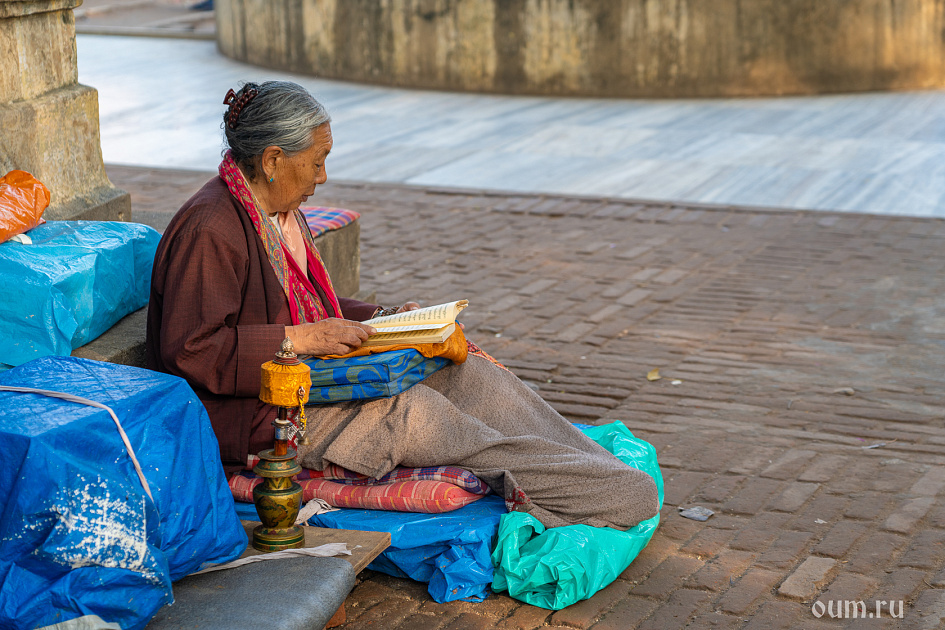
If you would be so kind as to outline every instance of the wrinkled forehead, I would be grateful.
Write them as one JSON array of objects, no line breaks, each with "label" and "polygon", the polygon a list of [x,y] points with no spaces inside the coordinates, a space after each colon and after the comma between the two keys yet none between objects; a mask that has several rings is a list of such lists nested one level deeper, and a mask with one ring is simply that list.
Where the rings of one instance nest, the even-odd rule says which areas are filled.
[{"label": "wrinkled forehead", "polygon": [[319,152],[324,151],[325,155],[330,151],[333,145],[333,138],[330,123],[326,122],[313,130],[313,145],[318,148]]}]

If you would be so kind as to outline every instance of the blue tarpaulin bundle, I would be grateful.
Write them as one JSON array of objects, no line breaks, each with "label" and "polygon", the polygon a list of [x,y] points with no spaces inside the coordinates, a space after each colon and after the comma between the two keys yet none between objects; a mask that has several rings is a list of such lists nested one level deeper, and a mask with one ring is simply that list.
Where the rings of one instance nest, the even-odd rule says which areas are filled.
[{"label": "blue tarpaulin bundle", "polygon": [[29,245],[8,241],[0,244],[0,340],[0,369],[21,364],[39,357],[53,355],[67,356],[76,348],[96,338],[126,315],[146,305],[149,297],[151,269],[160,234],[149,227],[135,223],[80,221],[52,221],[31,230],[27,233],[33,243]]},{"label": "blue tarpaulin bundle", "polygon": [[154,501],[149,498],[116,425],[107,410],[37,394],[0,391],[0,628],[36,628],[93,614],[127,630],[142,628],[160,607],[172,600],[171,582],[199,569],[205,563],[226,562],[239,556],[246,547],[246,535],[236,515],[220,461],[218,445],[204,408],[183,379],[136,368],[67,357],[46,357],[0,374],[0,387],[26,387],[71,394],[106,405],[114,411],[128,437]]},{"label": "blue tarpaulin bundle", "polygon": [[347,509],[316,515],[308,522],[313,525],[342,529],[391,532],[391,546],[367,567],[398,577],[405,577],[428,583],[428,591],[434,600],[441,603],[461,599],[481,600],[487,596],[489,585],[494,577],[490,555],[501,517],[506,512],[504,499],[494,496],[487,496],[455,511],[436,514],[423,514],[375,510]]}]

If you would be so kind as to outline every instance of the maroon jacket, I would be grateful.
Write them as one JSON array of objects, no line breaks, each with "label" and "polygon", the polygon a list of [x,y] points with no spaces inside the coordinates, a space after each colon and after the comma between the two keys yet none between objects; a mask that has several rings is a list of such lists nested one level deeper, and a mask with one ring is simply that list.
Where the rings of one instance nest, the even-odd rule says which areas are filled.
[{"label": "maroon jacket", "polygon": [[[292,324],[288,302],[249,216],[230,193],[220,177],[211,180],[182,206],[167,228],[158,246],[153,268],[147,326],[146,359],[148,368],[184,377],[205,405],[220,446],[222,460],[228,475],[244,467],[247,455],[272,447],[274,408],[259,401],[260,366],[273,358],[285,336],[283,326]],[[362,321],[370,317],[378,306],[340,297],[341,317]],[[334,312],[329,302],[323,300],[329,313]]]}]

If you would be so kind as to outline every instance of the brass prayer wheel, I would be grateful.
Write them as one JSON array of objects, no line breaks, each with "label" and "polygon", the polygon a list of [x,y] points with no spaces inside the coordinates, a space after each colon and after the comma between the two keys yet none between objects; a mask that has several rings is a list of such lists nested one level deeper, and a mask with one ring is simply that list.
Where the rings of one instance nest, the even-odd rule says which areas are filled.
[{"label": "brass prayer wheel", "polygon": [[283,341],[281,351],[277,353],[275,359],[266,363],[261,366],[261,387],[259,396],[260,400],[273,406],[291,408],[297,407],[308,401],[311,384],[310,368],[299,360],[293,351],[293,343],[287,338]]},{"label": "brass prayer wheel", "polygon": [[292,341],[286,337],[275,359],[262,365],[262,383],[259,397],[262,402],[278,407],[278,416],[273,422],[275,430],[274,448],[259,452],[260,463],[252,470],[265,481],[255,487],[253,493],[255,507],[261,522],[253,531],[253,547],[261,551],[273,551],[302,547],[304,543],[304,529],[295,524],[302,503],[302,488],[291,479],[302,470],[296,460],[297,452],[288,445],[294,425],[288,420],[288,408],[299,407],[301,426],[295,429],[304,439],[305,424],[304,405],[308,400],[311,383],[309,367],[300,361],[293,351]]}]

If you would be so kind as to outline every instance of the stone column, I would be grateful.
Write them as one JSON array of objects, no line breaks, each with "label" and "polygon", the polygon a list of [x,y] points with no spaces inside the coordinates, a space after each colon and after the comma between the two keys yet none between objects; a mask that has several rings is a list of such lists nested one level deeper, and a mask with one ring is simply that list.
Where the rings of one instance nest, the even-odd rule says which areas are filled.
[{"label": "stone column", "polygon": [[110,183],[105,173],[100,143],[97,91],[77,82],[75,27],[73,10],[83,0],[0,0],[0,176],[13,168],[28,171],[47,186],[51,193],[51,203],[44,215],[45,219],[131,220],[130,196]]}]

